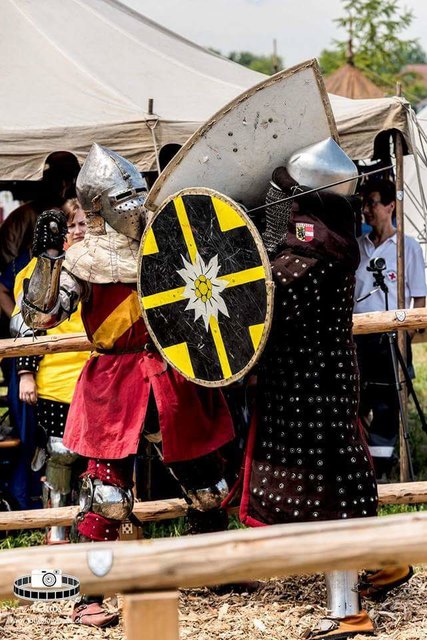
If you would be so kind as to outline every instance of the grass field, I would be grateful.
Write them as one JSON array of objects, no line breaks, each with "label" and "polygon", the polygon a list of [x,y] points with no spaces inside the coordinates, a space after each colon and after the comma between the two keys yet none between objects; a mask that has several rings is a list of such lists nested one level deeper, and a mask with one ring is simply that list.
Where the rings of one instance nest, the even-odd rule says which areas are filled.
[{"label": "grass field", "polygon": [[[421,428],[419,418],[412,400],[409,405],[409,429],[415,475],[418,480],[427,480],[427,436]],[[413,357],[416,376],[414,383],[415,391],[422,409],[426,414],[427,406],[427,343],[420,343],[413,346]]]}]

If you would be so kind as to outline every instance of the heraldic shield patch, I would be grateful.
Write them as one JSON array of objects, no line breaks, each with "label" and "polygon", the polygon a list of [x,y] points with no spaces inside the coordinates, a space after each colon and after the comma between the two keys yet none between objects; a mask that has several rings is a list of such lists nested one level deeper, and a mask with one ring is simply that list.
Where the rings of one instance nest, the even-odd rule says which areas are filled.
[{"label": "heraldic shield patch", "polygon": [[269,260],[258,232],[248,217],[234,201],[215,191],[204,188],[187,188],[167,199],[147,226],[141,242],[138,276],[138,287],[143,316],[152,339],[166,361],[188,379],[204,386],[224,386],[243,376],[256,362],[265,344],[271,324],[273,287]]}]

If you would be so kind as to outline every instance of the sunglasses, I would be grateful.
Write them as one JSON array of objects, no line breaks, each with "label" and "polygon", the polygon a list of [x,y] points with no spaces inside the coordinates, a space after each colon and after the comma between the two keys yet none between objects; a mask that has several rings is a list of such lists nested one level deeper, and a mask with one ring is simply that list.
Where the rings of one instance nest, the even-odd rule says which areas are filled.
[{"label": "sunglasses", "polygon": [[371,198],[369,198],[364,201],[364,206],[368,206],[372,208],[374,208],[379,204],[381,204],[381,200],[375,200]]}]

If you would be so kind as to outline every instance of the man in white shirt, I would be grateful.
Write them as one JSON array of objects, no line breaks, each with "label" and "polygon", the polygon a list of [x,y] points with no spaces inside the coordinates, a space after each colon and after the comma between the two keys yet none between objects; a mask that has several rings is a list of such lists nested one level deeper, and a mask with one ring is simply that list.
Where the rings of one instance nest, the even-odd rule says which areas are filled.
[{"label": "man in white shirt", "polygon": [[[389,472],[393,462],[393,454],[398,434],[399,422],[398,401],[388,339],[382,334],[370,334],[357,337],[358,358],[361,378],[360,416],[368,430],[368,442],[378,477]],[[361,261],[356,274],[355,302],[354,313],[359,313],[386,310],[385,292],[375,286],[372,271],[367,270],[373,260],[380,257],[386,262],[382,271],[388,290],[388,309],[397,309],[397,235],[392,220],[395,209],[395,185],[387,179],[373,183],[365,190],[363,212],[366,223],[372,226],[372,231],[358,239],[361,256]],[[405,235],[405,307],[425,307],[427,292],[424,261],[421,248],[415,239]],[[368,426],[368,417],[371,411],[372,419]],[[411,339],[415,331],[411,330],[408,335]],[[373,289],[378,289],[370,295]]]}]

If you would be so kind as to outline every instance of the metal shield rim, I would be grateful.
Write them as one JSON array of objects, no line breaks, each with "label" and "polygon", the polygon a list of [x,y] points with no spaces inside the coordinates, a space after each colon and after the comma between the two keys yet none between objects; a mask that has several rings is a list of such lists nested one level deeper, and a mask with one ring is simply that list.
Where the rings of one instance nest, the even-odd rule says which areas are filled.
[{"label": "metal shield rim", "polygon": [[[167,197],[158,209],[150,218],[144,230],[140,244],[138,258],[138,276],[137,280],[138,300],[144,322],[152,340],[163,359],[186,379],[198,385],[213,388],[219,388],[228,386],[244,377],[257,363],[265,347],[270,332],[273,314],[274,294],[275,285],[273,280],[270,261],[258,230],[252,221],[242,208],[231,198],[213,189],[202,187],[186,187]],[[186,195],[206,195],[215,197],[227,203],[241,214],[251,232],[259,253],[266,275],[266,311],[263,332],[257,349],[247,364],[237,373],[226,379],[211,381],[189,376],[176,367],[165,354],[149,322],[147,314],[142,302],[141,280],[140,276],[142,264],[142,250],[146,237],[154,222],[168,204],[176,198]]]}]

